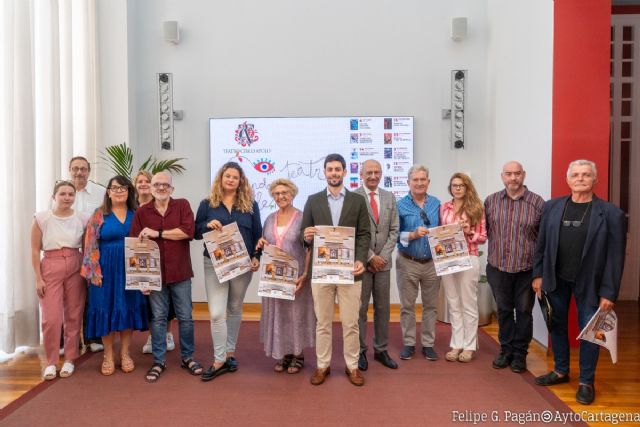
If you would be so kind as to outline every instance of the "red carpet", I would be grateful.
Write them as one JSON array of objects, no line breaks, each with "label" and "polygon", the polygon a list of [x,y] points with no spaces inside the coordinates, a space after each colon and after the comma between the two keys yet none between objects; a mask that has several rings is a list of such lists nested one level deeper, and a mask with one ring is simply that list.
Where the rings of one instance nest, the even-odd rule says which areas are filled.
[{"label": "red carpet", "polygon": [[[367,383],[359,388],[351,385],[345,375],[339,323],[334,325],[334,345],[332,373],[324,385],[310,386],[309,378],[315,367],[315,355],[312,349],[306,352],[306,365],[301,374],[273,373],[273,359],[265,357],[259,342],[259,322],[243,322],[237,355],[240,367],[238,372],[224,375],[206,384],[179,367],[179,349],[168,353],[168,368],[156,384],[145,384],[144,374],[151,364],[152,357],[138,352],[146,336],[134,334],[136,372],[125,374],[118,370],[111,378],[99,375],[102,354],[89,355],[79,362],[72,377],[42,384],[0,411],[1,426],[135,426],[276,425],[373,426],[378,425],[411,426],[423,425],[434,426],[473,424],[454,421],[453,411],[465,412],[469,417],[486,415],[485,425],[495,424],[491,417],[496,416],[505,424],[517,425],[516,419],[505,423],[507,413],[538,414],[546,410],[568,413],[570,409],[545,388],[536,386],[530,373],[518,375],[508,369],[496,370],[490,366],[499,346],[481,330],[479,336],[480,349],[475,360],[468,364],[446,362],[443,357],[448,348],[449,326],[438,323],[436,347],[442,359],[432,363],[418,356],[408,362],[399,360],[398,355],[401,345],[399,323],[392,323],[390,355],[400,363],[399,370],[391,370],[374,361],[370,351],[370,369],[364,373]],[[196,359],[204,365],[209,363],[212,352],[209,322],[197,321],[196,326]],[[529,421],[526,425],[548,425]]]}]

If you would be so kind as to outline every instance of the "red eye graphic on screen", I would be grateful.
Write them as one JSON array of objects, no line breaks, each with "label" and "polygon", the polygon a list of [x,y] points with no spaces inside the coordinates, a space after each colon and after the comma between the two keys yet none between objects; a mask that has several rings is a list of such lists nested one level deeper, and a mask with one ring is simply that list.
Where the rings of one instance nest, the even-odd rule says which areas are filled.
[{"label": "red eye graphic on screen", "polygon": [[262,173],[269,173],[273,171],[275,166],[274,162],[271,161],[267,159],[260,159],[253,165],[256,170]]}]

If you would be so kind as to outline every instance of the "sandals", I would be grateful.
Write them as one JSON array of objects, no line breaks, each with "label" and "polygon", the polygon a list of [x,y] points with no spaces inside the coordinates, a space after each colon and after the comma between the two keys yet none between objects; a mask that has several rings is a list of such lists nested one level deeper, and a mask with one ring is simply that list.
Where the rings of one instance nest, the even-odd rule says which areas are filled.
[{"label": "sandals", "polygon": [[451,349],[450,351],[446,353],[445,358],[448,361],[453,362],[458,361],[459,356],[462,351],[462,349]]},{"label": "sandals", "polygon": [[154,362],[152,366],[147,372],[145,378],[146,382],[150,383],[154,383],[157,382],[161,375],[166,369],[166,365],[163,363]]},{"label": "sandals", "polygon": [[471,362],[474,356],[474,352],[470,350],[465,350],[460,353],[458,357],[458,361],[461,362],[466,363]]},{"label": "sandals", "polygon": [[284,372],[290,365],[292,361],[294,356],[291,354],[286,354],[282,359],[278,360],[275,366],[274,367],[274,371],[280,373],[280,372]]},{"label": "sandals", "polygon": [[75,369],[74,363],[71,361],[65,361],[58,375],[62,378],[66,378],[72,375]]},{"label": "sandals", "polygon": [[134,361],[132,359],[129,354],[121,354],[121,368],[122,372],[127,373],[134,371],[135,367]]},{"label": "sandals", "polygon": [[109,376],[115,373],[115,366],[113,358],[109,358],[108,359],[106,355],[103,357],[103,361],[101,367],[101,374],[105,376]]},{"label": "sandals", "polygon": [[287,372],[290,374],[294,374],[299,373],[304,366],[304,357],[302,354],[298,356],[293,356],[289,365],[288,368]]},{"label": "sandals", "polygon": [[181,367],[188,370],[189,371],[191,375],[197,376],[202,375],[203,371],[203,370],[202,366],[191,358],[187,358],[189,359],[182,360],[181,363]]},{"label": "sandals", "polygon": [[48,365],[43,372],[43,379],[47,381],[49,381],[55,379],[57,375],[56,369],[56,365]]}]

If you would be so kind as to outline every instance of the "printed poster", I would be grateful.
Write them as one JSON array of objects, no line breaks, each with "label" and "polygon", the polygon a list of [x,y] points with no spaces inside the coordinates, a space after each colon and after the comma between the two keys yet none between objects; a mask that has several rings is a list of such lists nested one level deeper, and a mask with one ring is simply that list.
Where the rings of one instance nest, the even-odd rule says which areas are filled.
[{"label": "printed poster", "polygon": [[223,226],[221,231],[213,230],[203,234],[204,241],[212,262],[218,279],[220,283],[224,282],[241,275],[251,270],[251,259],[243,240],[236,222]]},{"label": "printed poster", "polygon": [[125,269],[126,279],[125,290],[143,290],[160,291],[162,288],[160,257],[159,247],[155,241],[148,239],[141,239],[133,237],[125,237]]},{"label": "printed poster", "polygon": [[461,224],[452,224],[435,227],[429,229],[428,239],[437,275],[442,276],[471,269],[472,266],[466,241]]},{"label": "printed poster", "polygon": [[597,344],[609,350],[613,364],[617,363],[617,315],[613,310],[605,311],[598,310],[580,333],[577,338]]},{"label": "printed poster", "polygon": [[268,245],[264,247],[261,259],[260,272],[260,278],[258,288],[258,296],[290,300],[295,300],[296,281],[299,275],[299,268],[298,261],[286,252],[282,250],[274,245]]},{"label": "printed poster", "polygon": [[352,285],[354,282],[352,271],[354,267],[355,251],[355,228],[351,227],[321,226],[316,226],[317,232],[314,238],[312,274],[312,283],[321,284]]}]

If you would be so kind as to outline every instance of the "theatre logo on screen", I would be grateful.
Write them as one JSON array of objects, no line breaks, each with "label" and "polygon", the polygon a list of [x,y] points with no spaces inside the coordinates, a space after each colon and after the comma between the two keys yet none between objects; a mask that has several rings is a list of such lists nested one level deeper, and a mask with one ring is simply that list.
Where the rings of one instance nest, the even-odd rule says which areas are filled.
[{"label": "theatre logo on screen", "polygon": [[258,141],[259,139],[258,131],[255,129],[254,124],[245,121],[242,123],[240,123],[235,131],[235,141],[243,147],[247,147]]}]

